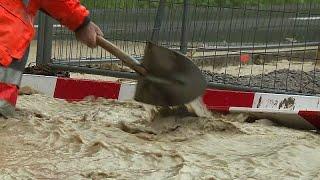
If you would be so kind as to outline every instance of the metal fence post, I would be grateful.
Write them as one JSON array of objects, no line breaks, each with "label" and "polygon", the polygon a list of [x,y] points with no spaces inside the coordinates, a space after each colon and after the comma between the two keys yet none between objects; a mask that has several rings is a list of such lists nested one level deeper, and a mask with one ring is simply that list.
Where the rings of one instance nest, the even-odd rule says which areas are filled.
[{"label": "metal fence post", "polygon": [[187,26],[189,21],[189,12],[190,0],[184,0],[184,7],[183,16],[182,25],[181,34],[180,49],[181,53],[185,54],[187,53],[188,43],[188,33],[187,28],[188,30]]},{"label": "metal fence post", "polygon": [[159,40],[159,36],[162,24],[162,21],[165,15],[166,1],[167,0],[160,0],[158,8],[156,17],[154,26],[152,34],[151,41],[156,42],[160,41]]},{"label": "metal fence post", "polygon": [[51,62],[52,46],[52,38],[53,24],[53,20],[47,15],[41,12],[38,17],[38,24],[37,43],[37,51],[36,64],[39,65],[43,65],[47,64]]}]

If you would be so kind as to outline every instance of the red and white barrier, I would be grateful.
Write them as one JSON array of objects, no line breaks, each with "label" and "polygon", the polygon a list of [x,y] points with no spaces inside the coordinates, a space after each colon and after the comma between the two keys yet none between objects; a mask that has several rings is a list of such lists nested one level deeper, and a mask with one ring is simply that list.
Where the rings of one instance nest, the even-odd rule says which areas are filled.
[{"label": "red and white barrier", "polygon": [[[281,94],[259,93],[223,90],[207,89],[203,97],[204,102],[210,110],[225,113],[248,113],[259,118],[264,118],[274,120],[289,127],[301,129],[320,129],[320,97],[312,96],[306,96]],[[132,83],[124,83],[76,79],[44,76],[38,75],[29,75],[27,74],[23,76],[22,82],[22,86],[28,86],[51,97],[68,100],[69,101],[78,101],[83,99],[88,96],[103,97],[108,99],[127,100],[133,99],[135,91],[136,84]]]}]

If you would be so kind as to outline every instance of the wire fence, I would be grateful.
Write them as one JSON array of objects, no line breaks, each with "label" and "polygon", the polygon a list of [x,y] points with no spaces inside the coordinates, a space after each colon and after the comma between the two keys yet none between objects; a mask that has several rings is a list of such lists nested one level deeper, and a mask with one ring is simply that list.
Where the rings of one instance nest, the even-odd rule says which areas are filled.
[{"label": "wire fence", "polygon": [[[262,6],[245,5],[234,7],[229,7],[192,3],[188,1],[182,2],[147,0],[120,0],[116,3],[102,0],[96,0],[87,5],[91,11],[91,17],[103,30],[105,37],[133,56],[140,60],[143,58],[145,43],[151,40],[171,49],[183,52],[197,64],[207,78],[210,86],[218,88],[245,89],[267,92],[275,92],[312,95],[320,94],[320,66],[319,60],[320,24],[320,3],[293,4]],[[79,72],[108,75],[120,77],[134,77],[133,71],[128,68],[119,60],[101,48],[91,49],[76,41],[73,34],[65,28],[54,22],[52,40],[51,66],[60,69]]]}]

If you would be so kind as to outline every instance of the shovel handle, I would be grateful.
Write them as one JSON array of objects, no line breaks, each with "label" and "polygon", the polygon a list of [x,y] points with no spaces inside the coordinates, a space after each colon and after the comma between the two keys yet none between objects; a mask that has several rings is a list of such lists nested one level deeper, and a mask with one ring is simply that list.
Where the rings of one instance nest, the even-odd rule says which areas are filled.
[{"label": "shovel handle", "polygon": [[128,66],[132,69],[136,71],[138,73],[142,75],[146,75],[147,73],[146,71],[136,59],[132,57],[128,54],[109,41],[105,39],[101,36],[97,36],[97,45],[98,45],[118,58],[122,61]]}]

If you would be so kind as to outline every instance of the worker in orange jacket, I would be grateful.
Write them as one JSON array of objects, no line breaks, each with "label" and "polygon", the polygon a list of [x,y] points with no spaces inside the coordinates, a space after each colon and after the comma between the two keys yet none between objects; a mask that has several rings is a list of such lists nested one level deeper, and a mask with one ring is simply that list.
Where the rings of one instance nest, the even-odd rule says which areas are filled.
[{"label": "worker in orange jacket", "polygon": [[23,72],[27,61],[28,48],[35,34],[34,23],[34,19],[38,11],[41,10],[58,21],[63,25],[75,33],[77,39],[92,48],[96,48],[96,37],[99,35],[103,35],[99,27],[89,20],[89,11],[82,5],[81,5],[79,0],[0,0],[0,114],[6,116],[11,114],[14,112],[18,94],[18,91],[22,77]]}]

